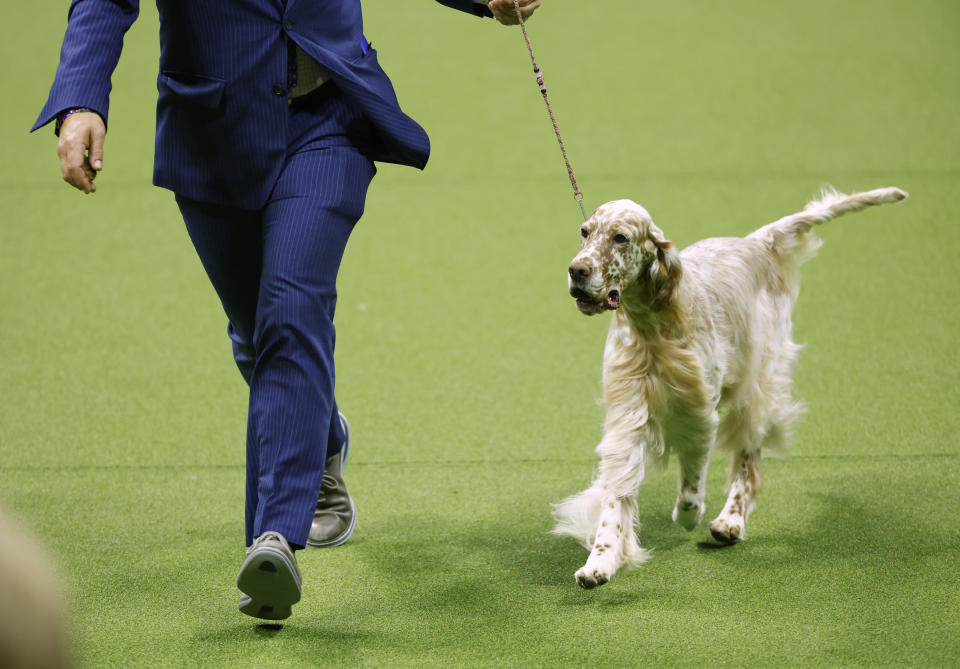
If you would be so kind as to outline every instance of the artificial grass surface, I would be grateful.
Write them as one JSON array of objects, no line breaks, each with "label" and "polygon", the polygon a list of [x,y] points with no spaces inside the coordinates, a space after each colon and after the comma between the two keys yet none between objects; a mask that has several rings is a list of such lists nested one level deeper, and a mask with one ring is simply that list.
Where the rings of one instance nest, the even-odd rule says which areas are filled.
[{"label": "artificial grass surface", "polygon": [[[960,161],[960,9],[952,2],[685,3],[672,8],[625,2],[549,3],[529,25],[588,206],[619,197],[638,199],[681,247],[705,236],[741,234],[799,208],[824,181],[847,191],[894,184],[911,192],[911,200],[839,219],[821,232],[827,244],[805,270],[794,330],[807,347],[797,373],[797,394],[810,405],[789,459],[765,461],[765,488],[743,544],[722,551],[705,547],[706,527],[689,534],[669,523],[675,484],[674,470],[649,476],[640,495],[641,544],[654,549],[654,560],[595,591],[580,591],[571,576],[587,555],[574,542],[549,536],[549,504],[587,485],[601,423],[599,369],[606,318],[582,318],[566,295],[564,271],[577,248],[578,216],[518,32],[424,3],[367,2],[367,31],[408,112],[429,129],[435,149],[426,173],[382,165],[341,271],[338,325],[338,399],[355,430],[347,476],[361,514],[354,539],[339,549],[302,553],[306,597],[281,631],[262,630],[236,612],[233,582],[241,559],[245,389],[230,359],[224,320],[167,192],[150,187],[157,17],[146,2],[117,71],[100,193],[85,199],[60,183],[51,134],[25,135],[50,85],[67,4],[48,0],[0,8],[4,24],[16,27],[0,47],[9,109],[0,194],[5,223],[0,228],[0,500],[28,522],[60,562],[71,592],[77,656],[80,666],[621,666],[944,666],[960,664],[958,475],[960,274],[957,261]],[[725,464],[718,457],[710,474],[707,517],[721,507]]]}]

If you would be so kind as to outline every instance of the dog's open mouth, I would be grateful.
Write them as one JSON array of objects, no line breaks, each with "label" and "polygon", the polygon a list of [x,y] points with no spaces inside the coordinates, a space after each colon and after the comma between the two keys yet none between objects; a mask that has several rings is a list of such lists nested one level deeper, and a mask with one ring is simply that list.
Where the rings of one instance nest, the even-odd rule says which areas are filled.
[{"label": "dog's open mouth", "polygon": [[620,305],[620,294],[618,290],[614,289],[609,292],[605,298],[601,299],[597,299],[591,296],[583,290],[579,288],[572,288],[570,291],[571,295],[575,298],[577,307],[582,313],[590,315],[601,313],[607,310],[616,310]]}]

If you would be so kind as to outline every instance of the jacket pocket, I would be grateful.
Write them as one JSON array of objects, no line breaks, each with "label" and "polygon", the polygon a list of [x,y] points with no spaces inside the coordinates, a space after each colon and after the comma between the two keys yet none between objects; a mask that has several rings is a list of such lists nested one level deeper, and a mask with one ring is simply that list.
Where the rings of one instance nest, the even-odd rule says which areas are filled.
[{"label": "jacket pocket", "polygon": [[219,78],[176,72],[161,72],[158,81],[158,85],[166,88],[176,95],[192,103],[204,108],[214,110],[219,107],[224,93],[226,84],[224,80]]}]

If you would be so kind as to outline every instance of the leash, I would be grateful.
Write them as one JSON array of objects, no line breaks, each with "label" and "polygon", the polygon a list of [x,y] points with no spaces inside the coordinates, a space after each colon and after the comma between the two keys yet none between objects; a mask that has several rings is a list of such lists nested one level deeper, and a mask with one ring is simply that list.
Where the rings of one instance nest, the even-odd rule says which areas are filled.
[{"label": "leash", "polygon": [[548,97],[542,73],[537,65],[519,5],[519,0],[512,0],[532,64],[537,83],[546,106],[566,167],[575,198],[578,204],[584,220],[588,219],[583,203],[583,196],[578,185],[559,130],[557,122]]}]

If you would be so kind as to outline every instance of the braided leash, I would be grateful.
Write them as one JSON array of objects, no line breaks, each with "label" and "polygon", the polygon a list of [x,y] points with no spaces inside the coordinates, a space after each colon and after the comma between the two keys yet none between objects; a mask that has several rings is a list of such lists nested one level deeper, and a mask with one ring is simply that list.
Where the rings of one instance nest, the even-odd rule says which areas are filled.
[{"label": "braided leash", "polygon": [[548,96],[542,73],[537,64],[527,32],[519,4],[519,0],[513,0],[514,6],[530,58],[532,63],[538,86],[542,95],[564,160],[575,198],[579,206],[584,220],[588,219],[583,203],[583,196],[579,188],[560,133]]}]

